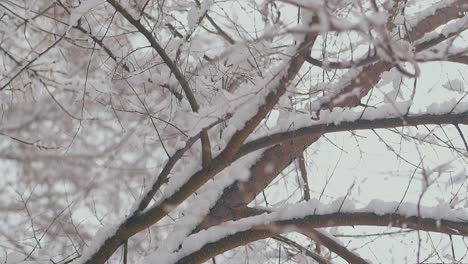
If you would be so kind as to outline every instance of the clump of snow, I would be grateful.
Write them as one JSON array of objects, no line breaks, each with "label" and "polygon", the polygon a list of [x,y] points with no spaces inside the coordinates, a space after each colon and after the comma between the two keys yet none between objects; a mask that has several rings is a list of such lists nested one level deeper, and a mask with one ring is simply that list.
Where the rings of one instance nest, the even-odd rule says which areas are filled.
[{"label": "clump of snow", "polygon": [[118,229],[120,226],[121,222],[117,221],[116,224],[111,224],[104,226],[97,231],[92,240],[84,250],[81,255],[81,257],[77,260],[77,264],[81,264],[86,262],[90,257],[98,251],[98,249],[102,247],[102,246],[108,238],[115,234]]},{"label": "clump of snow", "polygon": [[450,181],[446,183],[446,187],[452,186],[454,184],[461,184],[465,181],[467,180],[468,176],[466,169],[462,169],[453,176],[452,176]]},{"label": "clump of snow", "polygon": [[464,93],[465,92],[464,85],[463,81],[462,81],[459,79],[450,79],[448,82],[442,85],[444,88],[450,91],[452,91],[460,93]]},{"label": "clump of snow", "polygon": [[190,32],[193,32],[197,26],[199,22],[201,17],[206,13],[211,6],[212,6],[213,2],[212,0],[205,0],[201,5],[199,9],[195,3],[191,3],[190,8],[188,11],[187,17],[187,21]]},{"label": "clump of snow", "polygon": [[[310,114],[304,114],[299,112],[289,113],[283,113],[278,125],[271,129],[265,132],[258,132],[250,136],[248,142],[259,138],[278,133],[287,132],[292,129],[296,130],[302,128],[328,124],[338,125],[343,122],[353,122],[361,120],[372,120],[392,118],[408,116],[429,115],[459,114],[468,112],[468,102],[459,101],[454,99],[445,102],[435,103],[428,106],[426,110],[422,109],[413,112],[408,110],[413,103],[411,100],[398,102],[392,102],[373,108],[366,108],[363,113],[362,110],[336,107],[331,110],[322,110],[317,120],[311,118]],[[436,143],[437,141],[432,135],[415,135],[415,137],[429,143]]]},{"label": "clump of snow", "polygon": [[342,108],[336,108],[331,111],[326,110],[321,112],[320,116],[320,120],[326,121],[327,125],[332,123],[336,125],[340,124],[342,122],[350,122],[358,120],[359,118],[362,120],[373,120],[383,118],[390,118],[402,116],[407,112],[412,103],[411,101],[405,101],[389,104],[385,104],[377,108],[366,108],[364,113]]},{"label": "clump of snow", "polygon": [[454,114],[467,112],[468,110],[468,102],[458,102],[458,100],[454,98],[450,100],[445,102],[437,102],[433,103],[428,106],[427,107],[426,113],[429,114],[441,114],[452,113]]},{"label": "clump of snow", "polygon": [[9,253],[11,254],[6,254],[4,258],[5,264],[21,264],[26,263],[28,262],[24,261],[25,257],[24,255],[17,253]]},{"label": "clump of snow", "polygon": [[418,132],[413,136],[420,142],[423,142],[435,144],[437,143],[437,139],[431,133],[427,134]]},{"label": "clump of snow", "polygon": [[377,13],[372,13],[372,14],[368,16],[369,21],[373,24],[377,26],[382,25],[383,25],[387,22],[388,18],[388,13],[386,12],[375,12]]},{"label": "clump of snow", "polygon": [[198,23],[199,18],[199,14],[197,6],[193,3],[192,3],[187,15],[187,21],[190,31],[193,31]]},{"label": "clump of snow", "polygon": [[384,102],[392,104],[396,102],[397,97],[402,97],[401,93],[399,89],[403,79],[402,73],[395,68],[392,68],[391,70],[384,72],[380,75],[381,79],[381,80],[378,85],[380,87],[392,83],[392,90],[384,95]]},{"label": "clump of snow", "polygon": [[396,15],[393,22],[394,22],[395,25],[403,25],[405,20],[405,17],[400,13]]}]

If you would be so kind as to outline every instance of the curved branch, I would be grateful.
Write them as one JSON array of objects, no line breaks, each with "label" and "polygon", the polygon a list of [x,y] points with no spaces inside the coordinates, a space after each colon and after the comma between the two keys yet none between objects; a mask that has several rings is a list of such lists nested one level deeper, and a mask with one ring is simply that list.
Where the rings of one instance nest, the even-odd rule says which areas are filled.
[{"label": "curved branch", "polygon": [[247,230],[232,232],[225,236],[209,243],[197,250],[181,258],[176,262],[177,264],[190,263],[202,263],[212,257],[242,245],[277,235],[305,228],[319,228],[339,226],[369,226],[394,227],[407,228],[416,230],[466,236],[468,235],[468,223],[462,220],[458,221],[412,216],[408,217],[404,215],[395,213],[381,215],[370,212],[360,212],[358,213],[336,213],[320,215],[310,215],[305,217],[278,221],[271,222],[270,224],[262,224],[254,226]]},{"label": "curved branch", "polygon": [[453,114],[433,115],[429,114],[413,116],[377,119],[373,120],[361,120],[346,122],[342,122],[339,124],[320,124],[301,128],[285,132],[281,132],[253,140],[244,144],[238,153],[239,157],[247,154],[262,148],[268,147],[295,138],[304,137],[306,136],[311,137],[328,133],[347,131],[388,128],[392,128],[406,126],[431,125],[437,125],[458,123],[468,125],[468,112],[458,114]]},{"label": "curved branch", "polygon": [[[351,264],[368,264],[368,261],[365,260],[333,239],[320,231],[314,228],[308,227],[303,227],[297,231],[306,236],[327,248],[332,252],[339,256]],[[265,213],[271,213],[271,211],[259,208],[245,207],[241,210],[239,210],[239,215],[242,216],[238,219],[259,215]]]}]

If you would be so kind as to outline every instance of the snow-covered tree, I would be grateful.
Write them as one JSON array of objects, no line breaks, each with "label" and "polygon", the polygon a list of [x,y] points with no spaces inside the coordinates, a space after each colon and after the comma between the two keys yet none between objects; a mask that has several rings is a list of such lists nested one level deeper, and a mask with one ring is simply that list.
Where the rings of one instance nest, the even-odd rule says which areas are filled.
[{"label": "snow-covered tree", "polygon": [[468,34],[468,2],[464,0],[240,0],[232,1],[210,0],[0,0],[0,254],[2,263],[345,263],[466,262],[468,227],[468,145],[464,135],[468,121]]}]

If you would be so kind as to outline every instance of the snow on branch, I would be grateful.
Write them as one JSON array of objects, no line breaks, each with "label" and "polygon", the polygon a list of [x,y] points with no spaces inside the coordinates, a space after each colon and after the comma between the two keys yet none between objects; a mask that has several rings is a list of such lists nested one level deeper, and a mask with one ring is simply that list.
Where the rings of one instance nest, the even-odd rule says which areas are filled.
[{"label": "snow on branch", "polygon": [[213,256],[234,248],[257,240],[292,231],[299,231],[303,228],[318,228],[340,226],[374,226],[407,228],[424,231],[435,232],[464,236],[468,235],[468,211],[459,209],[453,209],[446,205],[440,205],[433,207],[421,207],[418,214],[418,205],[410,203],[386,202],[379,200],[372,200],[367,206],[360,208],[355,208],[353,204],[340,198],[329,204],[323,204],[315,199],[301,204],[285,206],[272,212],[235,221],[231,221],[215,227],[202,231],[187,238],[178,252],[168,252],[147,257],[145,263],[152,263],[157,260],[163,263],[201,263]]},{"label": "snow on branch", "polygon": [[[371,108],[367,108],[364,113],[350,109],[336,108],[331,111],[325,110],[321,112],[320,119],[315,121],[310,119],[309,115],[301,115],[290,120],[288,124],[283,126],[284,130],[273,130],[267,135],[260,136],[258,135],[243,145],[238,155],[241,156],[261,148],[267,147],[294,138],[344,131],[399,127],[406,126],[431,125],[452,124],[464,124],[468,125],[468,103],[458,103],[454,101],[443,103],[436,103],[429,105],[426,111],[417,113],[406,114],[410,102],[388,104],[375,109]],[[289,127],[296,127],[291,131]]]},{"label": "snow on branch", "polygon": [[[417,55],[411,54],[394,45],[393,50],[396,48],[402,52],[404,56],[393,56],[397,54],[387,54],[392,56],[389,61],[381,60],[375,63],[374,60],[385,55],[381,52],[374,54],[368,54],[363,57],[358,59],[356,63],[351,63],[346,62],[342,64],[337,62],[331,64],[337,68],[346,68],[350,66],[354,66],[349,71],[341,77],[339,82],[334,84],[325,83],[317,85],[317,88],[323,88],[322,85],[327,87],[327,95],[317,99],[311,106],[312,111],[321,111],[321,109],[330,109],[337,106],[351,106],[355,105],[359,98],[364,97],[374,85],[380,81],[379,75],[384,72],[389,70],[395,65],[395,61],[408,61],[412,62],[413,66],[417,67],[416,61],[422,61],[446,59],[462,63],[465,63],[466,59],[455,56],[447,58],[447,56],[466,52],[455,51],[437,56],[430,54],[418,54],[422,51],[426,53],[428,49],[439,43],[445,43],[448,38],[456,36],[466,25],[465,17],[468,10],[468,6],[464,0],[451,0],[449,1],[441,1],[418,13],[416,17],[408,19],[413,26],[408,34],[412,43],[416,41],[428,34],[427,41],[421,41],[412,44],[415,51],[419,51]],[[437,28],[454,20],[458,20],[445,28],[442,33],[434,36],[432,32]],[[346,101],[340,102],[334,101],[339,95],[353,93],[353,96],[348,97]],[[402,24],[405,20],[400,13],[395,19],[398,24]],[[321,62],[313,59],[309,56],[307,60],[313,64],[323,66]],[[319,8],[313,5],[308,7],[306,3],[302,1],[300,3],[309,8]],[[293,3],[295,1],[285,1]]]},{"label": "snow on branch", "polygon": [[[174,177],[159,200],[150,208],[143,212],[136,214],[131,214],[114,228],[115,232],[107,235],[105,239],[100,239],[100,245],[90,250],[88,256],[79,260],[85,263],[105,262],[119,246],[129,237],[145,229],[160,220],[204,184],[232,163],[241,145],[277,103],[299,71],[305,60],[305,56],[310,53],[312,45],[317,37],[317,33],[307,33],[301,42],[290,48],[289,56],[279,67],[272,79],[265,81],[260,92],[249,101],[249,105],[244,107],[242,111],[237,111],[229,121],[236,123],[227,143],[222,152],[214,157],[210,166],[203,168],[196,160],[189,164],[180,177]],[[134,19],[114,0],[106,0],[118,11],[145,36],[160,55],[164,57],[165,52],[159,52],[159,45],[152,37],[151,32],[142,26],[140,22]],[[172,61],[167,56],[168,61],[164,60],[169,67]],[[192,109],[196,112],[198,109],[192,105]],[[314,21],[311,16],[310,21]]]},{"label": "snow on branch", "polygon": [[118,12],[142,34],[161,57],[166,65],[170,68],[171,71],[179,82],[189,102],[191,107],[194,112],[198,112],[200,107],[192,91],[188,82],[178,67],[165,51],[165,50],[153,36],[151,32],[142,25],[139,20],[134,19],[130,13],[115,0],[107,0],[107,2],[113,6],[116,10]]},{"label": "snow on branch", "polygon": [[[182,211],[184,218],[175,223],[170,236],[167,237],[159,246],[157,251],[160,252],[165,250],[169,252],[175,251],[181,245],[185,238],[192,234],[196,228],[205,218],[222,195],[225,190],[236,181],[245,181],[250,175],[249,169],[257,160],[263,152],[259,151],[246,156],[245,156],[238,160],[204,185],[197,191],[197,195],[193,195],[186,200],[186,203],[190,204],[190,207]],[[197,210],[193,210],[193,208],[197,208]]]},{"label": "snow on branch", "polygon": [[466,0],[442,0],[422,11],[417,13],[414,17],[406,19],[411,27],[408,33],[411,39],[415,40],[423,37],[425,33],[431,32],[440,26],[445,24],[450,21],[454,19],[463,17],[468,10],[468,5],[466,4]]}]

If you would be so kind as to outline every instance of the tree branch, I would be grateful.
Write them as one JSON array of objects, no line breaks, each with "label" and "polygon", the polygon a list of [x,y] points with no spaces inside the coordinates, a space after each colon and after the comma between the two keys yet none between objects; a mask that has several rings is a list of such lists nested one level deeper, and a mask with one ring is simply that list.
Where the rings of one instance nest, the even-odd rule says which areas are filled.
[{"label": "tree branch", "polygon": [[212,159],[211,148],[211,146],[209,138],[207,129],[203,129],[200,133],[201,144],[202,152],[202,166],[203,168],[207,168],[210,164]]},{"label": "tree branch", "polygon": [[370,212],[359,212],[357,213],[336,213],[320,215],[309,215],[304,217],[277,221],[273,221],[269,224],[263,224],[255,225],[247,230],[240,230],[233,233],[231,228],[229,234],[218,239],[212,240],[197,250],[179,259],[176,263],[179,264],[188,263],[193,264],[198,263],[202,263],[212,257],[237,247],[243,245],[262,239],[305,228],[319,228],[339,226],[368,226],[395,227],[406,228],[423,231],[434,232],[456,235],[468,236],[468,223],[463,220],[458,221],[410,216],[395,213],[389,214],[377,214]]},{"label": "tree branch", "polygon": [[[250,202],[279,175],[279,173],[301,154],[303,150],[320,138],[319,134],[303,137],[298,137],[290,139],[272,147],[264,152],[262,156],[255,165],[250,168],[250,178],[248,182],[236,182],[226,189],[221,197],[205,219],[195,230],[195,232],[200,230],[234,218],[236,209],[244,207]],[[391,64],[384,61],[367,66],[348,84],[338,94],[348,93],[357,87],[360,87],[360,93],[354,97],[347,97],[345,100],[333,102],[331,99],[328,103],[322,105],[321,108],[346,107],[353,107],[360,103],[360,99],[367,95],[371,88],[379,82],[382,73],[391,69]],[[439,20],[429,23],[431,27],[421,25],[431,20],[428,16],[413,28],[418,29],[419,33],[413,33],[413,38],[419,37],[423,36],[425,32],[429,32],[441,25],[443,21]],[[446,16],[444,21],[449,21],[458,18],[458,15],[450,17]],[[247,149],[247,143],[242,147],[244,148],[241,152]],[[270,164],[273,164],[273,170],[266,170],[267,168],[271,169]],[[463,3],[463,0],[461,0],[456,3]],[[439,12],[433,13],[437,16]],[[452,59],[457,61],[458,57]]]},{"label": "tree branch", "polygon": [[303,227],[305,228],[300,229],[300,233],[316,241],[330,250],[351,264],[368,264],[369,262],[365,260],[356,254],[337,242],[333,239],[317,230],[313,228],[307,227]]},{"label": "tree branch", "polygon": [[[368,264],[368,262],[356,254],[349,250],[345,247],[338,243],[333,239],[319,231],[314,228],[308,227],[301,227],[303,228],[298,228],[298,232],[306,236],[315,241],[319,244],[324,246],[345,260],[349,263],[354,264]],[[235,220],[258,215],[265,213],[272,213],[264,209],[248,207],[246,207],[242,210],[238,211],[244,211],[238,215],[243,217],[240,217]]]},{"label": "tree branch", "polygon": [[166,65],[168,66],[176,78],[179,82],[189,102],[191,107],[194,112],[198,112],[199,108],[200,108],[190,87],[186,79],[177,66],[168,55],[165,51],[163,47],[159,44],[153,36],[151,32],[146,29],[140,22],[132,17],[125,8],[124,8],[115,0],[105,0],[110,4],[130,23],[141,33],[142,33],[151,45],[161,57]]},{"label": "tree branch", "polygon": [[310,199],[310,190],[309,186],[308,179],[307,171],[305,163],[304,153],[302,153],[297,160],[298,162],[301,177],[303,181],[304,187],[303,185],[304,199],[305,201],[309,201]]},{"label": "tree branch", "polygon": [[322,124],[305,127],[290,131],[277,133],[253,140],[244,144],[238,154],[239,156],[243,156],[256,150],[278,144],[288,140],[305,136],[312,137],[328,133],[348,131],[359,130],[390,128],[409,126],[428,125],[437,125],[458,123],[468,125],[468,112],[457,114],[447,114],[437,115],[427,114],[411,116],[390,118],[386,118],[371,120],[360,120],[348,122],[342,122],[339,124]]},{"label": "tree branch", "polygon": [[[122,243],[130,237],[139,232],[154,224],[164,217],[174,208],[186,199],[200,187],[210,179],[225,168],[230,165],[239,149],[244,141],[271,110],[275,106],[279,99],[285,92],[290,83],[296,76],[303,64],[305,55],[309,54],[312,46],[317,36],[317,33],[307,33],[297,49],[297,53],[289,60],[288,67],[284,75],[282,75],[277,84],[269,89],[269,92],[264,99],[264,103],[259,106],[257,112],[248,120],[244,124],[243,128],[237,131],[231,138],[224,149],[217,157],[212,160],[211,165],[196,172],[171,195],[156,204],[144,212],[133,214],[122,222],[116,229],[97,249],[84,259],[85,264],[104,263]],[[108,0],[111,4],[114,3],[118,8],[123,9],[113,0]],[[137,25],[142,25],[137,21],[133,20],[130,15],[130,19]]]},{"label": "tree branch", "polygon": [[[468,11],[468,5],[466,4],[466,0],[458,0],[453,3],[445,7],[434,10],[434,6],[429,7],[428,9],[433,10],[430,15],[425,17],[418,22],[416,26],[412,28],[408,34],[412,40],[418,39],[424,36],[428,32],[433,32],[436,28],[449,22],[452,20],[463,17],[464,13]],[[445,1],[439,1],[439,3],[443,3]]]},{"label": "tree branch", "polygon": [[279,235],[271,237],[276,240],[286,244],[296,249],[302,253],[310,257],[316,261],[320,264],[331,264],[332,262],[326,259],[322,256],[316,253],[309,250],[298,243],[286,237]]}]

